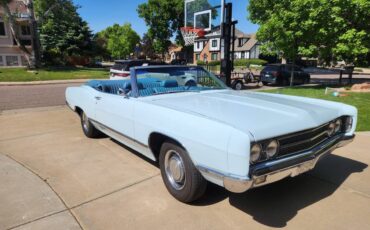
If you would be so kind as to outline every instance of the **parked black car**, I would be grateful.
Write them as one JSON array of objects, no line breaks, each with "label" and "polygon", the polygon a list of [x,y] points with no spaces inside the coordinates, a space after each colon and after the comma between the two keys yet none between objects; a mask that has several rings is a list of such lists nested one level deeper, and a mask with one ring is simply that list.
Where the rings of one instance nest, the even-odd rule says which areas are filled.
[{"label": "parked black car", "polygon": [[294,84],[308,84],[310,81],[310,74],[303,71],[299,66],[294,66],[292,69],[292,65],[286,64],[270,64],[266,66],[265,66],[261,72],[260,74],[261,82],[265,85],[269,83],[275,84],[278,85],[290,85],[291,76],[291,72],[292,70],[293,69],[294,73]]}]

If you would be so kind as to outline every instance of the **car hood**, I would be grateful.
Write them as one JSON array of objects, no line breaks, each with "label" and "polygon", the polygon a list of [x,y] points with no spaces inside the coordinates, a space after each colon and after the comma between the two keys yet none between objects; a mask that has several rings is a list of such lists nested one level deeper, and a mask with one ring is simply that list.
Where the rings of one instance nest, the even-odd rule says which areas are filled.
[{"label": "car hood", "polygon": [[328,122],[340,116],[340,104],[319,100],[275,94],[248,92],[240,92],[229,90],[206,92],[177,95],[153,99],[152,103],[161,106],[188,113],[194,114],[227,124],[237,129],[250,134],[256,141],[265,139],[316,127],[320,125]]}]

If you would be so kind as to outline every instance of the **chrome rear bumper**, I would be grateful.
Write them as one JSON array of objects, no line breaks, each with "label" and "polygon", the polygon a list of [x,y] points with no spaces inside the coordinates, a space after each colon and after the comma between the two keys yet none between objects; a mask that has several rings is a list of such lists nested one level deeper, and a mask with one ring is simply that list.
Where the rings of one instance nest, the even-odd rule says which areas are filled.
[{"label": "chrome rear bumper", "polygon": [[208,178],[222,179],[224,187],[231,192],[240,193],[244,192],[252,188],[269,184],[287,177],[293,177],[313,169],[321,158],[335,149],[346,145],[353,141],[355,135],[351,136],[338,135],[307,151],[294,155],[268,162],[264,162],[251,167],[250,170],[250,176],[247,178],[243,178],[226,175],[201,167],[199,169],[202,173],[204,175]]}]

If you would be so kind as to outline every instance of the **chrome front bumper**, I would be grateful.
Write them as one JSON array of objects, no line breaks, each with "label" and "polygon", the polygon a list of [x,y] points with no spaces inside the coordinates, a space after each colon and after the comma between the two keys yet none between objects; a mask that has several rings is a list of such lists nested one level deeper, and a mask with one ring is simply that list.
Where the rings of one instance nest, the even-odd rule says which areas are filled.
[{"label": "chrome front bumper", "polygon": [[212,178],[222,179],[224,187],[231,192],[240,193],[244,192],[252,188],[269,184],[287,177],[293,177],[313,169],[321,158],[335,149],[346,145],[353,141],[355,135],[351,136],[338,135],[307,151],[294,155],[268,162],[264,162],[251,167],[248,179],[226,175],[201,167],[199,169],[203,175],[207,175],[208,178]]}]

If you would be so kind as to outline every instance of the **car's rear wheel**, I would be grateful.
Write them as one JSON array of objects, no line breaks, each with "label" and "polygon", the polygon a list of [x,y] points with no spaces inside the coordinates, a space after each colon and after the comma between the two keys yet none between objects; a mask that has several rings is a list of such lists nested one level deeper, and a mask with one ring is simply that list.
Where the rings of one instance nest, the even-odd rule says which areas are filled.
[{"label": "car's rear wheel", "polygon": [[98,130],[96,129],[87,116],[85,112],[82,111],[80,115],[81,121],[81,123],[82,129],[85,135],[90,138],[94,138],[102,136],[102,133]]},{"label": "car's rear wheel", "polygon": [[162,178],[166,187],[170,194],[178,200],[182,202],[187,203],[191,202],[201,197],[204,193],[206,189],[207,182],[196,168],[189,157],[186,151],[181,147],[174,143],[170,142],[165,142],[161,148],[159,159],[159,163],[161,171]]}]

